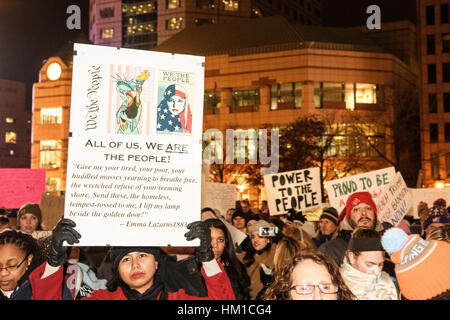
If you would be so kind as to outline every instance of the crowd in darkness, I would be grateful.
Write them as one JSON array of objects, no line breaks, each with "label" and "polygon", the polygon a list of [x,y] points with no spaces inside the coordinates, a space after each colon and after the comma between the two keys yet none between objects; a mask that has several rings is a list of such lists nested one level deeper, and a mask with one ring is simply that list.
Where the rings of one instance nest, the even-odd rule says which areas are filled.
[{"label": "crowd in darkness", "polygon": [[334,207],[323,208],[318,221],[307,221],[300,211],[289,210],[286,214],[271,216],[265,200],[259,209],[252,208],[248,200],[237,201],[236,207],[221,213],[211,208],[202,208],[201,219],[188,225],[185,236],[188,241],[198,238],[201,244],[196,247],[87,247],[77,246],[81,237],[73,220],[62,218],[52,231],[44,231],[42,225],[42,213],[38,204],[26,203],[19,210],[0,209],[0,300],[69,300],[76,299],[99,300],[213,299],[228,300],[448,300],[450,296],[450,239],[449,208],[444,199],[436,199],[431,205],[421,201],[417,209],[419,220],[407,215],[395,226],[377,220],[377,209],[370,193],[357,191],[348,197],[345,208],[339,213]]}]

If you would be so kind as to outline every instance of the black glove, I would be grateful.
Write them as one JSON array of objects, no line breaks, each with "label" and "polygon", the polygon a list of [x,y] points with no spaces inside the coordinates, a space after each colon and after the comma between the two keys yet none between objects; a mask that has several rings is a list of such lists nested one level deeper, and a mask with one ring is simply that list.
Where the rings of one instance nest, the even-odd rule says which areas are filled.
[{"label": "black glove", "polygon": [[260,271],[260,279],[261,283],[265,286],[269,286],[274,280],[274,276],[273,278],[272,274],[266,274],[261,266]]},{"label": "black glove", "polygon": [[214,259],[214,254],[212,250],[211,241],[211,235],[210,228],[204,224],[205,223],[201,221],[197,221],[189,224],[187,227],[190,231],[189,231],[184,235],[188,241],[190,241],[196,238],[200,238],[200,243],[199,247],[196,247],[196,257],[198,261],[202,262],[206,262],[210,261]]},{"label": "black glove", "polygon": [[67,251],[68,248],[63,246],[63,242],[65,241],[70,244],[78,243],[81,236],[78,232],[72,228],[76,226],[75,222],[69,219],[61,219],[55,228],[52,233],[51,246],[49,254],[48,261],[49,265],[56,267],[61,265],[65,263],[68,258]]}]

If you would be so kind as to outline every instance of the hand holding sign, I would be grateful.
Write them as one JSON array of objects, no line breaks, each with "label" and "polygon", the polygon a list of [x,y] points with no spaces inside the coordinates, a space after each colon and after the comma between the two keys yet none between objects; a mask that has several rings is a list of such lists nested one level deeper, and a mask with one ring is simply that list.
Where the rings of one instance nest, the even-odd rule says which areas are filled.
[{"label": "hand holding sign", "polygon": [[214,254],[212,250],[211,243],[211,232],[204,222],[200,221],[189,223],[186,227],[190,230],[185,234],[186,240],[190,241],[196,238],[200,238],[200,246],[196,248],[196,256],[199,262],[206,262],[210,261],[214,259]]},{"label": "hand holding sign", "polygon": [[70,244],[78,243],[81,236],[78,232],[73,229],[76,225],[72,220],[68,219],[62,219],[57,225],[53,231],[52,238],[51,247],[48,260],[49,265],[56,267],[61,265],[65,263],[68,259],[67,252],[67,248],[62,245],[65,241]]}]

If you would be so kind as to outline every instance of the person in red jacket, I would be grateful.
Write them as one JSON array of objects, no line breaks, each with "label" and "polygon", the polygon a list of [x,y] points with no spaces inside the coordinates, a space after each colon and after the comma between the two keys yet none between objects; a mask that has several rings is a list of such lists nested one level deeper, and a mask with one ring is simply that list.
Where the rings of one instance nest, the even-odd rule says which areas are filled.
[{"label": "person in red jacket", "polygon": [[[230,281],[221,263],[216,260],[212,251],[210,229],[202,221],[196,221],[186,227],[190,230],[184,235],[189,242],[196,238],[200,238],[200,246],[196,248],[196,259],[202,263],[202,274],[205,280],[208,297],[198,297],[187,295],[184,289],[180,289],[176,292],[166,292],[162,281],[158,274],[158,268],[164,268],[164,265],[159,265],[160,251],[159,247],[111,247],[111,259],[113,266],[114,276],[107,285],[107,290],[101,289],[93,291],[90,296],[82,298],[88,300],[146,300],[165,299],[174,300],[205,299],[236,300],[232,289]],[[73,244],[79,242],[80,234],[74,230],[75,224],[71,219],[62,219],[53,232],[52,239],[52,244],[44,273],[62,273],[62,266],[67,260],[67,247],[62,246],[64,241]],[[49,291],[56,289],[48,287]]]}]

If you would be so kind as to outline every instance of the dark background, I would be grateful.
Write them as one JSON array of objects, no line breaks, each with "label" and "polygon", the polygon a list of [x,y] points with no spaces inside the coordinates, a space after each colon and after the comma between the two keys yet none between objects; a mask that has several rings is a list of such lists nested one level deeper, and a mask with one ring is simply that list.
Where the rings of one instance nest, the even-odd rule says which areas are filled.
[{"label": "dark background", "polygon": [[[26,109],[31,112],[32,84],[38,81],[38,74],[43,61],[54,54],[81,31],[88,37],[89,27],[89,0],[0,0],[0,78],[5,79],[25,82],[27,95],[26,104]],[[408,19],[414,22],[416,18],[415,7],[415,0],[323,0],[324,8],[323,13],[324,25],[345,27],[365,24],[368,17],[366,10],[369,5],[375,4],[381,7],[381,23],[395,20]],[[67,7],[73,4],[78,5],[81,10],[81,30],[69,30],[66,26],[66,20],[70,15],[66,13]]]}]

